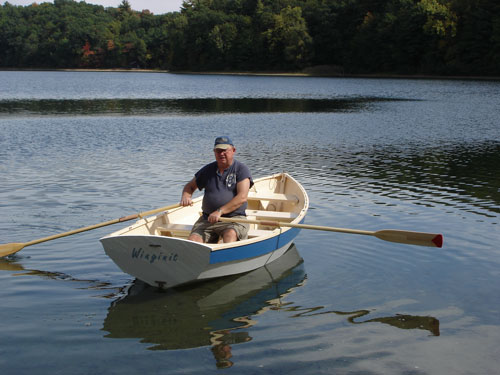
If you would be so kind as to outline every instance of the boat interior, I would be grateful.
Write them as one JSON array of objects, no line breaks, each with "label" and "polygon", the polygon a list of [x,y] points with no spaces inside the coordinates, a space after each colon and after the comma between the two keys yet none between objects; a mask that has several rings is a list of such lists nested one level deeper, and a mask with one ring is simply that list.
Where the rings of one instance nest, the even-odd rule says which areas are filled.
[{"label": "boat interior", "polygon": [[[252,220],[266,221],[297,222],[301,220],[302,213],[308,204],[306,195],[298,183],[286,174],[279,174],[255,180],[249,192],[248,199],[248,206],[246,211],[247,219]],[[193,206],[176,208],[157,216],[152,222],[146,219],[145,226],[141,226],[143,234],[149,234],[181,238],[188,238],[193,225],[201,214],[201,196],[194,200]],[[248,238],[271,235],[276,231],[288,229],[260,223],[250,224]]]}]

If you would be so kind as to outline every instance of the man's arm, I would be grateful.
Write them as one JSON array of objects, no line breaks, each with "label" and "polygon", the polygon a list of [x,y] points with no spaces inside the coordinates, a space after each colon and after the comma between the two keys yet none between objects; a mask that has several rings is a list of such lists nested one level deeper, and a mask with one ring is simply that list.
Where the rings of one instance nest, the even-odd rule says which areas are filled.
[{"label": "man's arm", "polygon": [[193,179],[186,184],[183,189],[180,204],[183,206],[187,206],[192,205],[192,196],[195,191],[196,191],[197,187],[196,179],[194,176]]},{"label": "man's arm", "polygon": [[236,196],[227,203],[222,206],[217,210],[211,213],[208,218],[209,222],[213,223],[217,222],[222,215],[229,213],[235,210],[245,203],[247,200],[250,187],[250,180],[251,179],[247,178],[237,183],[237,192]]}]

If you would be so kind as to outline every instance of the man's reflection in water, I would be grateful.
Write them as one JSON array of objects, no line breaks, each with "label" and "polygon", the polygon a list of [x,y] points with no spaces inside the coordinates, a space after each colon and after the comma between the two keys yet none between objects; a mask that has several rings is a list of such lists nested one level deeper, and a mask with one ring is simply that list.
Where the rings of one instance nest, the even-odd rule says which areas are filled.
[{"label": "man's reflection in water", "polygon": [[212,344],[211,350],[214,356],[216,363],[217,368],[227,368],[232,367],[233,363],[230,359],[232,356],[232,349],[231,344],[236,344],[251,341],[252,338],[248,335],[248,332],[232,332],[228,330],[218,331],[212,332],[214,336],[211,338]]}]

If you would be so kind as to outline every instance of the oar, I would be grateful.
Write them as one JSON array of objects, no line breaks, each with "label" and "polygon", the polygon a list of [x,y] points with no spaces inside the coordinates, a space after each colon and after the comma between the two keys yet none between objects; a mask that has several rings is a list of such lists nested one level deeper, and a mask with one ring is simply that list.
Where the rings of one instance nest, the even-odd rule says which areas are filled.
[{"label": "oar", "polygon": [[256,224],[267,226],[283,227],[287,227],[327,231],[347,233],[352,234],[369,235],[374,236],[382,240],[393,242],[422,246],[437,247],[441,248],[443,244],[443,238],[442,234],[419,232],[400,230],[385,230],[371,231],[332,227],[290,223],[278,221],[269,221],[245,219],[229,218],[222,217],[220,220],[226,222],[234,222]]},{"label": "oar", "polygon": [[85,227],[54,235],[34,240],[24,243],[9,243],[0,245],[0,257],[2,257],[16,253],[25,247],[52,240],[91,230],[110,225],[140,218],[164,211],[179,207],[180,203],[168,206],[159,208],[152,210],[130,215],[116,219]]}]

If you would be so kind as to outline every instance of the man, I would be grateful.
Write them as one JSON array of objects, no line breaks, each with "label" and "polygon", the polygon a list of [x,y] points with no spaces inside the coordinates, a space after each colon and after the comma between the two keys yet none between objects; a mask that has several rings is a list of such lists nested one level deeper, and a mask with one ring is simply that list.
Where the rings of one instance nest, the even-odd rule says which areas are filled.
[{"label": "man", "polygon": [[197,172],[192,180],[185,185],[182,193],[181,206],[192,205],[192,195],[197,189],[201,190],[205,189],[202,205],[203,214],[193,227],[189,240],[200,242],[217,242],[220,236],[225,243],[245,239],[249,228],[248,224],[237,223],[219,222],[219,217],[246,217],[245,210],[247,206],[247,199],[249,190],[253,184],[250,172],[246,165],[234,159],[236,150],[230,138],[226,136],[216,137],[214,147],[215,161],[206,165]]}]

